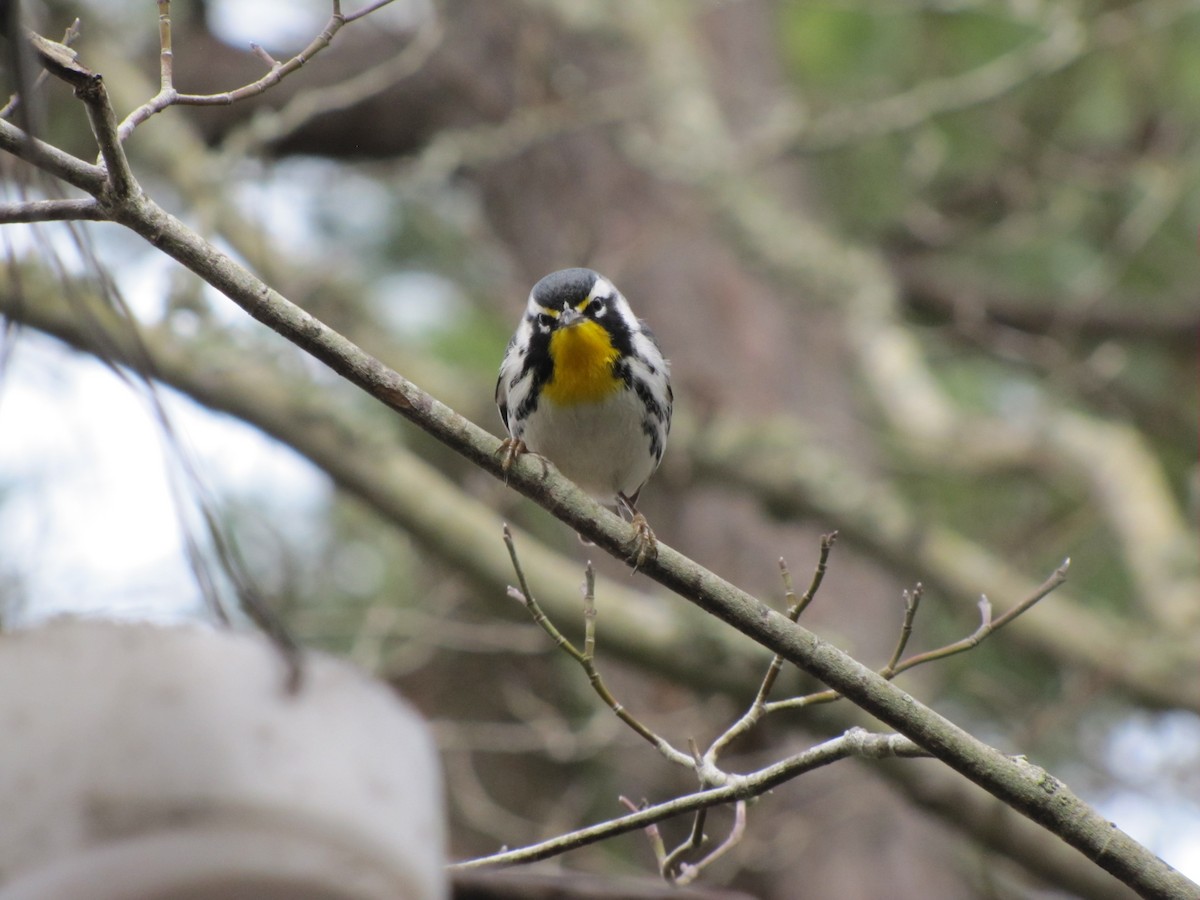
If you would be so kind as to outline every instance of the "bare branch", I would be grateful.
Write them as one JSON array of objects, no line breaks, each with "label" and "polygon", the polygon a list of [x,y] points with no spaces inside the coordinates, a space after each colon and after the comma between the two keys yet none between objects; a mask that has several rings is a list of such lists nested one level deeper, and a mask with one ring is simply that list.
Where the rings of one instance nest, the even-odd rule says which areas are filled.
[{"label": "bare branch", "polygon": [[671,761],[691,769],[696,768],[693,758],[681,752],[646,726],[618,702],[605,683],[594,663],[595,633],[595,575],[590,561],[586,566],[584,600],[585,638],[584,651],[580,652],[546,616],[530,591],[509,529],[506,524],[503,529],[504,540],[520,584],[520,590],[510,589],[510,595],[524,602],[535,622],[547,632],[558,647],[568,653],[583,669],[593,690],[619,719]]},{"label": "bare branch", "polygon": [[341,13],[339,0],[334,1],[335,14],[342,18],[343,23],[349,23],[366,16],[387,5],[394,0],[375,0],[356,12],[347,14]]},{"label": "bare branch", "polygon": [[282,64],[259,44],[251,42],[250,47],[252,52],[270,68],[273,70]]},{"label": "bare branch", "polygon": [[682,858],[686,853],[700,848],[705,842],[704,826],[707,819],[708,808],[702,808],[696,812],[689,836],[672,851],[659,859],[659,873],[669,880],[676,881],[682,868],[679,864]]},{"label": "bare branch", "polygon": [[62,199],[0,203],[0,224],[30,223],[34,222],[84,220],[101,221],[108,219],[108,215],[95,200],[90,199]]},{"label": "bare branch", "polygon": [[526,847],[454,864],[449,867],[456,870],[527,863],[551,857],[694,811],[758,796],[799,775],[852,756],[873,759],[929,756],[927,752],[900,735],[872,733],[859,728],[852,728],[844,734],[749,775],[740,776],[728,785],[699,792],[639,810],[628,815]]},{"label": "bare branch", "polygon": [[[708,866],[714,862],[739,843],[744,835],[747,821],[745,800],[738,800],[734,805],[735,820],[730,832],[724,840],[704,857],[695,863],[690,864],[686,863],[681,865],[678,875],[672,879],[674,883],[680,886],[690,884]],[[702,821],[698,813],[697,822]],[[693,840],[697,837],[693,833]]]},{"label": "bare branch", "polygon": [[85,86],[76,88],[76,94],[83,102],[104,163],[110,188],[114,199],[124,202],[140,194],[140,188],[134,177],[120,140],[116,115],[108,97],[106,87],[99,75],[95,75]]},{"label": "bare branch", "polygon": [[[652,823],[644,827],[644,832],[660,871],[663,871],[667,854],[661,832],[656,823]],[[636,804],[624,796],[620,796],[617,801],[632,813],[637,813],[648,808],[648,803],[644,799],[640,804]]]},{"label": "bare branch", "polygon": [[[882,677],[890,681],[903,672],[922,664],[949,657],[973,648],[988,636],[1011,622],[1065,582],[1070,561],[1068,559],[1028,596],[999,618],[992,622],[990,605],[985,597],[980,603],[981,624],[970,636],[937,649],[913,656],[899,663],[895,661],[906,645],[919,600],[920,585],[912,592],[905,592],[906,612],[898,645],[889,664],[877,672]],[[766,704],[766,712],[800,708],[842,699],[837,690],[825,690],[800,697],[787,699]]]},{"label": "bare branch", "polygon": [[[160,94],[166,94],[174,91],[174,63],[170,11],[170,0],[157,0],[159,11],[160,67]],[[123,140],[127,135],[123,123],[121,132]]]},{"label": "bare branch", "polygon": [[106,179],[106,174],[103,168],[81,160],[29,135],[5,120],[0,120],[0,149],[5,151],[74,186],[94,195],[102,192]]},{"label": "bare branch", "polygon": [[[783,666],[783,657],[777,654],[772,660],[752,704],[743,716],[714,741],[705,758],[709,764],[715,764],[721,752],[739,737],[752,729],[767,711],[767,699]],[[787,616],[794,623],[812,601],[824,578],[830,553],[838,535],[836,531],[821,536],[819,557],[810,584],[803,597],[796,603],[790,572],[781,558],[780,566],[788,607]]]},{"label": "bare branch", "polygon": [[[263,110],[245,125],[226,138],[224,144],[225,152],[232,154],[247,153],[253,148],[277,142],[297,131],[316,116],[345,109],[379,93],[420,69],[439,45],[444,34],[438,18],[432,18],[429,23],[421,27],[400,52],[385,59],[376,65],[338,83],[324,87],[315,87],[296,94],[277,112]],[[257,45],[252,45],[254,50],[274,65],[274,60]]]},{"label": "bare branch", "polygon": [[904,591],[905,610],[900,632],[896,646],[887,664],[879,673],[889,679],[895,673],[897,664],[903,653],[912,634],[913,622],[915,618],[923,591],[923,585],[918,582],[912,591]]},{"label": "bare branch", "polygon": [[508,595],[524,603],[534,621],[551,637],[556,647],[566,651],[576,662],[583,663],[584,656],[557,628],[544,613],[530,590],[516,550],[511,531],[506,522],[503,526],[504,541],[520,586],[518,590],[510,587]]},{"label": "bare branch", "polygon": [[[102,78],[80,63],[76,52],[63,44],[49,40],[31,32],[28,37],[45,70],[73,87],[75,95],[83,102],[103,160],[107,183],[116,199],[125,200],[135,195],[139,190],[118,138],[115,115]],[[89,184],[85,189],[94,195],[98,193],[94,184]],[[45,169],[36,158],[29,160]]]},{"label": "bare branch", "polygon": [[163,60],[162,87],[157,95],[130,113],[120,125],[119,136],[121,141],[126,140],[134,129],[154,115],[173,105],[228,105],[263,93],[299,69],[328,46],[342,27],[388,4],[393,0],[379,0],[350,15],[342,15],[340,0],[333,0],[333,13],[319,34],[314,37],[307,46],[285,62],[280,63],[256,45],[251,45],[255,53],[268,64],[268,72],[256,81],[222,93],[203,95],[180,93],[171,82],[171,68],[166,62],[171,56],[170,0],[159,0],[160,16],[160,40]]},{"label": "bare branch", "polygon": [[941,659],[972,649],[993,633],[1006,625],[1031,608],[1065,581],[1071,560],[1066,559],[1034,592],[996,619],[991,619],[991,607],[985,596],[980,602],[981,624],[972,634],[961,640],[935,650],[913,656],[896,665],[891,673],[895,675],[922,664]]}]

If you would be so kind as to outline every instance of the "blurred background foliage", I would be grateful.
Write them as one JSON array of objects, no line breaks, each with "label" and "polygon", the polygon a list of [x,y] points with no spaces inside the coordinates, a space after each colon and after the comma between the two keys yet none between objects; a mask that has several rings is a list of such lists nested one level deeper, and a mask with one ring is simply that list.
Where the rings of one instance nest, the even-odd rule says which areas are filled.
[{"label": "blurred background foliage", "polygon": [[[882,665],[897,635],[905,587],[927,587],[912,647],[929,650],[972,631],[981,593],[1006,610],[1069,555],[1069,586],[971,653],[905,675],[905,687],[995,745],[1051,767],[1178,866],[1200,843],[1195,763],[1200,755],[1200,574],[1197,570],[1197,231],[1200,220],[1200,5],[1182,0],[727,2],[560,0],[400,0],[339,33],[332,47],[277,87],[233,106],[171,109],[140,127],[127,146],[136,172],[155,199],[246,261],[272,285],[463,414],[500,433],[491,399],[496,366],[532,283],[551,269],[586,264],[606,272],[651,322],[674,362],[678,422],[663,468],[645,491],[645,510],[661,539],[777,605],[781,554],[803,585],[824,531],[843,533],[808,625],[869,664]],[[264,495],[222,486],[218,460],[202,476],[256,578],[304,642],[349,657],[387,676],[432,719],[445,751],[456,858],[533,841],[619,812],[615,795],[661,799],[690,785],[596,704],[583,679],[506,597],[501,518],[527,529],[532,583],[563,628],[576,629],[584,550],[568,530],[315,368],[153,253],[106,228],[85,230],[96,259],[136,308],[149,349],[179,362],[165,379],[202,405],[229,412],[305,457],[324,478],[302,487],[322,498],[302,524]],[[708,877],[763,897],[806,897],[1121,896],[1118,885],[931,763],[837,766],[780,789],[752,809],[749,836]],[[710,737],[749,700],[766,656],[609,561],[601,561],[600,658],[622,701],[676,742]],[[263,73],[249,39],[283,59],[319,31],[329,12],[321,2],[228,3],[174,3],[176,86],[194,94],[229,90]],[[45,2],[38,26],[53,37],[80,15],[78,50],[127,112],[157,89],[156,19],[147,4]],[[777,715],[741,748],[749,767],[857,722],[851,709]],[[654,863],[638,835],[566,856],[567,869],[644,873]],[[67,295],[86,297],[98,274],[74,263],[54,272],[46,256],[74,257],[49,227],[12,264],[73,282]],[[90,158],[85,117],[60,85],[46,85],[48,139]],[[28,274],[5,292],[33,295],[6,312],[82,348],[66,318],[37,320],[43,284]],[[17,561],[5,560],[0,592],[27,611]],[[778,692],[812,687],[790,674]]]}]

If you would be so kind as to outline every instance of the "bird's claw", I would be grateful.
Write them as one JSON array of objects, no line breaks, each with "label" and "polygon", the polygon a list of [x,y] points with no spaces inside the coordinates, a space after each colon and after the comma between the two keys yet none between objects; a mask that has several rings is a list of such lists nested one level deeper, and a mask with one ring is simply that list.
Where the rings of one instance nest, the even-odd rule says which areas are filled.
[{"label": "bird's claw", "polygon": [[640,513],[636,513],[631,520],[631,524],[634,530],[633,549],[629,557],[633,562],[633,572],[638,571],[646,562],[654,560],[657,556],[658,550],[658,542],[645,517]]},{"label": "bird's claw", "polygon": [[511,437],[503,439],[496,452],[501,458],[501,470],[504,482],[507,486],[511,468],[519,457],[523,455],[529,455],[534,457],[541,463],[543,479],[548,473],[548,459],[542,455],[529,450],[523,440]]},{"label": "bird's claw", "polygon": [[515,461],[523,453],[528,451],[522,440],[510,437],[503,440],[495,453],[501,457],[501,471],[504,477],[505,484],[507,484],[510,470]]}]

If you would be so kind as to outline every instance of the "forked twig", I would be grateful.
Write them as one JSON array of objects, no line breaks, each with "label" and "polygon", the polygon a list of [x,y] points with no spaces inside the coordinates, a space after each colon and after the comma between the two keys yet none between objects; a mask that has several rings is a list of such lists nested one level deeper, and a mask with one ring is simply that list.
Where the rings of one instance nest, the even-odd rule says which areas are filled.
[{"label": "forked twig", "polygon": [[1023,600],[997,618],[993,619],[991,605],[986,595],[981,597],[979,603],[981,622],[975,631],[967,637],[940,648],[910,657],[895,666],[894,674],[898,674],[919,665],[938,660],[972,649],[985,639],[1017,618],[1065,582],[1071,560],[1067,557],[1048,579]]},{"label": "forked twig", "polygon": [[[781,656],[775,655],[772,660],[750,707],[743,716],[714,741],[705,758],[713,764],[724,749],[735,740],[754,726],[768,710],[767,699],[785,662]],[[839,533],[835,531],[821,536],[819,556],[808,588],[800,599],[796,601],[791,575],[786,563],[781,557],[779,563],[784,586],[788,618],[795,622],[813,600],[823,581],[827,568],[828,559]]]},{"label": "forked twig", "polygon": [[[439,19],[434,15],[399,52],[344,80],[328,86],[309,88],[292,96],[280,110],[259,110],[253,118],[226,137],[224,142],[226,154],[247,154],[255,148],[278,142],[297,131],[318,116],[346,109],[380,93],[418,70],[428,61],[443,40],[443,30]],[[271,66],[279,64],[257,44],[251,48]]]},{"label": "forked twig", "polygon": [[[583,648],[582,652],[553,625],[532,596],[509,529],[504,526],[504,538],[520,587],[508,589],[510,595],[524,603],[535,621],[585,670],[594,691],[623,722],[674,762],[693,770],[703,788],[695,793],[651,808],[620,798],[630,815],[532,846],[458,864],[456,868],[529,862],[638,828],[644,828],[663,878],[677,884],[687,884],[743,838],[746,822],[745,800],[814,768],[848,756],[874,758],[927,756],[928,752],[903,736],[872,734],[855,727],[842,736],[747,775],[726,773],[716,765],[721,752],[770,712],[840,699],[838,691],[828,690],[776,702],[766,700],[782,668],[783,658],[774,656],[749,709],[702,752],[693,740],[689,741],[691,755],[681,753],[631,715],[607,689],[595,665],[595,577],[590,561],[585,568]],[[992,633],[1032,607],[1064,581],[1069,564],[1067,559],[1040,587],[1006,613],[993,621],[990,604],[984,597],[980,602],[981,624],[970,636],[941,648],[901,660],[910,639],[923,592],[921,583],[903,593],[904,612],[896,644],[880,675],[889,679],[915,666],[971,649]],[[805,594],[797,600],[788,566],[780,560],[789,620],[796,621],[814,598],[822,583],[837,533],[822,536],[818,561]],[[684,859],[705,846],[707,811],[711,807],[733,801],[735,822],[724,839],[695,863]],[[688,837],[668,852],[656,822],[689,812],[696,813]]]},{"label": "forked twig", "polygon": [[702,847],[706,839],[704,828],[709,807],[704,807],[697,811],[694,817],[689,837],[682,842],[672,851],[659,859],[659,870],[661,875],[668,880],[676,880],[679,874],[683,872],[687,864],[681,862],[683,856]]},{"label": "forked twig", "polygon": [[860,728],[852,728],[843,734],[755,772],[735,777],[726,785],[701,791],[651,806],[637,806],[622,798],[622,804],[632,811],[627,815],[532,845],[453,864],[449,868],[456,870],[523,864],[553,857],[574,849],[640,829],[648,829],[656,823],[702,809],[756,797],[794,778],[842,759],[857,757],[869,759],[927,757],[929,753],[901,735],[872,733]]},{"label": "forked twig", "polygon": [[[972,634],[960,640],[936,649],[912,656],[897,663],[891,662],[878,673],[890,680],[902,673],[917,666],[952,656],[969,650],[1031,608],[1065,582],[1070,563],[1068,557],[1047,579],[1025,598],[998,618],[993,620],[990,601],[984,595],[979,602],[981,623]],[[787,709],[795,709],[841,699],[841,694],[834,690],[826,690],[798,697],[767,703],[767,712]],[[905,592],[906,606],[905,627],[911,628],[908,606],[911,596],[910,592]],[[898,648],[901,654],[907,640],[906,636]]]},{"label": "forked twig", "polygon": [[[739,843],[745,834],[746,818],[746,800],[738,800],[734,805],[734,823],[725,839],[701,859],[694,863],[682,863],[677,874],[670,878],[677,885],[686,885],[694,881],[705,868],[714,862]],[[697,814],[697,821],[701,821],[701,814]]]},{"label": "forked twig", "polygon": [[692,757],[681,752],[646,726],[618,702],[605,683],[594,662],[596,610],[594,588],[595,582],[594,571],[589,560],[585,570],[584,611],[585,631],[583,652],[570,642],[545,614],[532,594],[519,559],[509,527],[505,524],[503,528],[504,540],[518,580],[519,588],[509,587],[509,596],[524,603],[534,621],[545,630],[554,642],[582,667],[594,691],[619,719],[671,761],[691,768],[695,766]]},{"label": "forked twig", "polygon": [[119,140],[124,142],[139,125],[158,113],[174,105],[193,105],[197,106],[228,105],[264,92],[303,66],[316,55],[330,45],[335,35],[347,24],[363,17],[392,2],[392,0],[377,0],[351,14],[342,13],[341,0],[332,0],[331,16],[321,31],[308,45],[285,62],[277,61],[258,45],[251,45],[254,53],[268,65],[268,72],[255,81],[226,92],[203,95],[182,93],[173,85],[174,78],[170,0],[158,0],[160,43],[160,90],[155,96],[134,110],[121,123],[118,130]]}]

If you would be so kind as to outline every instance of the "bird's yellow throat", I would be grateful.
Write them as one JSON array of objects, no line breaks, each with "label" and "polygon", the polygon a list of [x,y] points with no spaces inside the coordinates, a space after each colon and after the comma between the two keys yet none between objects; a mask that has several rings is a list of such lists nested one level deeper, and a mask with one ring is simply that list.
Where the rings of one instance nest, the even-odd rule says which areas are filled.
[{"label": "bird's yellow throat", "polygon": [[563,405],[600,401],[620,387],[622,382],[614,376],[613,365],[619,356],[606,329],[594,321],[588,320],[555,331],[550,337],[549,351],[553,364],[553,373],[550,380],[544,385],[542,395],[553,402]]}]

